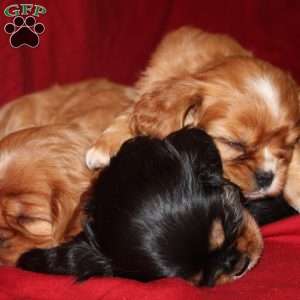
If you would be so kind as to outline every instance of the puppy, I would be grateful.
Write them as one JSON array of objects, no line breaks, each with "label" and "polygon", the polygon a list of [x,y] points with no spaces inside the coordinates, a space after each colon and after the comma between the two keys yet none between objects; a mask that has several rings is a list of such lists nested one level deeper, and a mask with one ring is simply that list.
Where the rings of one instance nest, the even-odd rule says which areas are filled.
[{"label": "puppy", "polygon": [[229,36],[208,33],[194,27],[183,27],[167,35],[162,41],[154,53],[142,77],[136,84],[137,90],[136,104],[116,119],[109,129],[104,131],[92,148],[87,152],[86,163],[91,169],[107,165],[110,156],[116,152],[122,142],[130,136],[142,133],[158,137],[162,137],[186,125],[202,128],[213,137],[220,152],[226,177],[239,186],[247,197],[253,199],[278,195],[283,191],[294,146],[299,136],[299,94],[296,83],[289,75],[268,63],[254,57]]},{"label": "puppy", "polygon": [[88,187],[95,173],[87,169],[84,162],[84,155],[91,143],[99,134],[116,116],[130,105],[129,93],[131,89],[103,80],[94,80],[78,84],[60,87],[55,87],[48,90],[24,97],[5,106],[0,112],[0,130],[2,138],[0,142],[0,265],[14,265],[20,254],[34,247],[52,247],[70,239],[81,230],[81,223],[84,218],[82,210],[81,195]]},{"label": "puppy", "polygon": [[183,129],[162,140],[146,137],[138,137],[125,143],[119,152],[112,160],[109,166],[102,171],[93,188],[87,210],[89,219],[84,231],[73,240],[61,246],[47,250],[35,249],[22,255],[18,263],[19,267],[28,270],[46,273],[75,275],[80,281],[93,276],[117,276],[146,281],[167,277],[181,277],[197,285],[206,285],[210,286],[227,282],[241,277],[257,263],[263,248],[263,242],[258,228],[253,218],[241,204],[243,197],[238,188],[222,177],[222,164],[216,148],[211,138],[200,129]]},{"label": "puppy", "polygon": [[[56,85],[48,89],[21,97],[4,105],[0,111],[0,139],[15,131],[31,127],[42,126],[53,124],[64,124],[77,122],[77,123],[89,125],[89,129],[100,132],[104,128],[110,123],[111,119],[127,108],[131,102],[131,98],[135,98],[135,93],[133,89],[101,78],[88,80],[77,83],[60,86]],[[98,129],[94,124],[98,124]]]}]

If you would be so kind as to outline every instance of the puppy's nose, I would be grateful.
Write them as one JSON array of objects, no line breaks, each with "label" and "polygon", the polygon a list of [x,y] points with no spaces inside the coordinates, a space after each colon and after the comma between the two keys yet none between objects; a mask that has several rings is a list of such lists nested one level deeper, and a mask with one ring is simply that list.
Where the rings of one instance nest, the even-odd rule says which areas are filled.
[{"label": "puppy's nose", "polygon": [[257,184],[259,188],[265,188],[270,186],[274,178],[274,173],[271,171],[263,171],[259,170],[255,172],[255,177]]}]

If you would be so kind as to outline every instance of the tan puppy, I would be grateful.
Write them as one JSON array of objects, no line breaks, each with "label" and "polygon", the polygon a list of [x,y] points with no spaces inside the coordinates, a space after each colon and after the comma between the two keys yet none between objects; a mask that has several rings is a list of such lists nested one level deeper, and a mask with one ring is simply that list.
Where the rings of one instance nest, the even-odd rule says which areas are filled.
[{"label": "tan puppy", "polygon": [[73,85],[52,88],[38,93],[26,96],[8,104],[1,111],[0,131],[3,137],[0,141],[0,264],[13,265],[21,253],[35,247],[50,247],[69,239],[80,231],[82,218],[81,195],[88,187],[94,173],[86,168],[84,160],[84,153],[99,134],[116,116],[130,105],[129,95],[133,92],[130,88],[111,83],[105,80],[94,80]]},{"label": "tan puppy", "polygon": [[225,35],[211,34],[192,27],[184,27],[167,35],[155,51],[143,76],[137,83],[137,103],[113,123],[100,137],[93,147],[87,152],[86,161],[90,169],[107,164],[110,156],[115,153],[121,143],[131,135],[142,133],[160,137],[186,125],[196,126],[205,129],[214,139],[220,152],[224,166],[225,176],[241,187],[247,197],[252,198],[276,195],[282,191],[286,181],[287,168],[290,162],[293,149],[299,135],[299,97],[296,84],[289,75],[268,63],[254,57],[234,40]]}]

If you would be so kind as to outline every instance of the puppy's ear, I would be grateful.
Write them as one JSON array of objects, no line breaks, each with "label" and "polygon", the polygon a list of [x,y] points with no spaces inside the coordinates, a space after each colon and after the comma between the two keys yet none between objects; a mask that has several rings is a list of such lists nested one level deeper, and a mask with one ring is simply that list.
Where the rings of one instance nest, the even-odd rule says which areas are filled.
[{"label": "puppy's ear", "polygon": [[176,149],[180,153],[188,156],[194,169],[195,173],[200,174],[198,173],[206,174],[208,172],[222,176],[223,171],[221,159],[218,151],[211,137],[201,129],[193,128],[185,128],[169,135],[167,139]]},{"label": "puppy's ear", "polygon": [[2,203],[2,209],[6,219],[7,223],[13,228],[24,233],[41,238],[49,239],[51,237],[53,228],[52,227],[51,210],[48,203],[42,199],[34,198],[34,200],[40,200],[39,202],[29,201],[28,197],[26,197],[21,194],[15,196],[8,199]]},{"label": "puppy's ear", "polygon": [[200,87],[200,81],[195,78],[186,76],[186,77],[178,79],[177,78],[159,82],[153,84],[151,90],[141,96],[140,100],[136,104],[134,110],[133,117],[131,121],[131,126],[135,132],[155,136],[160,138],[187,125],[195,125],[194,115],[198,106],[201,102],[201,96],[199,91]]},{"label": "puppy's ear", "polygon": [[17,266],[23,269],[36,272],[53,274],[70,275],[76,276],[79,281],[85,280],[92,276],[98,275],[99,276],[112,276],[112,271],[108,259],[100,252],[93,237],[90,233],[82,232],[71,241],[58,247],[47,249],[34,249],[23,254],[19,259],[17,263]]}]

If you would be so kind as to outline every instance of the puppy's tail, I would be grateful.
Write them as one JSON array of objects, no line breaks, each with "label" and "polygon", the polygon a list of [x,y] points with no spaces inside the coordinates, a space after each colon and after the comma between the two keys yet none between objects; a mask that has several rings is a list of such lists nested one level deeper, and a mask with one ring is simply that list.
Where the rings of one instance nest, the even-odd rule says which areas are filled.
[{"label": "puppy's tail", "polygon": [[71,275],[76,276],[78,281],[82,281],[87,279],[92,276],[112,276],[112,272],[109,260],[100,252],[97,244],[88,225],[87,225],[84,232],[83,232],[78,235],[71,241],[54,248],[46,249],[34,249],[27,252],[22,255],[17,262],[17,266],[23,269],[36,272],[52,274]]},{"label": "puppy's tail", "polygon": [[295,210],[287,203],[282,195],[275,197],[269,197],[257,200],[250,200],[244,203],[244,205],[253,216],[259,225],[265,225],[293,215],[296,215],[298,212]]}]

